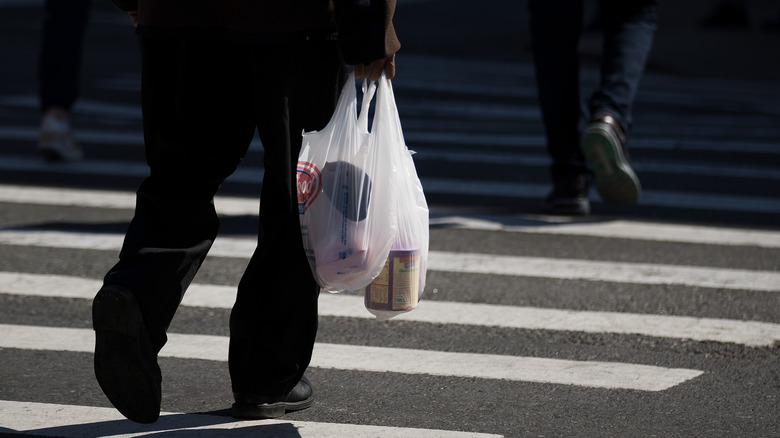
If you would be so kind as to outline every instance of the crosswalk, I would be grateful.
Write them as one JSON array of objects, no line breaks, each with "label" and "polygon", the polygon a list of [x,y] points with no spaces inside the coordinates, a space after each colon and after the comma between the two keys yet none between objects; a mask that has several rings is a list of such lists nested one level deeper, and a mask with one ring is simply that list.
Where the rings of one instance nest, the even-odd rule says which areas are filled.
[{"label": "crosswalk", "polygon": [[[655,392],[669,389],[702,376],[705,370],[593,360],[577,360],[321,343],[316,347],[312,368],[530,382]],[[421,304],[419,309],[398,318],[409,323],[441,324],[554,331],[623,334],[740,344],[751,347],[766,347],[780,341],[780,324],[729,319],[534,308],[432,300]],[[633,283],[694,286],[699,289],[780,292],[780,273],[769,271],[552,259],[485,254],[432,251],[430,270],[455,273],[562,278],[622,284]],[[138,436],[122,422],[112,409],[40,403],[3,401],[3,425],[16,431],[55,436],[93,436],[97,432],[120,436]],[[675,236],[699,231],[698,244],[778,247],[780,232],[681,226],[620,221],[613,225],[621,238],[675,240]],[[10,204],[131,210],[133,193],[1,185],[0,201]],[[91,353],[95,337],[89,328],[31,326],[18,324],[0,324],[0,349]],[[100,284],[99,278],[0,271],[0,294],[41,298],[73,298],[86,307]],[[0,245],[7,249],[32,246],[100,251],[115,255],[121,244],[122,234],[73,232],[7,227],[0,229]],[[227,336],[172,333],[160,357],[214,361],[227,360]],[[488,436],[439,431],[340,425],[314,422],[292,422],[300,436],[364,436],[365,432],[388,436]],[[234,286],[194,283],[182,303],[183,307],[229,309],[234,299]],[[577,234],[577,224],[548,225],[541,231],[528,226],[515,229],[485,220],[472,222],[463,218],[443,216],[433,223],[454,223],[462,229],[491,229],[495,232]],[[358,295],[324,294],[321,299],[321,316],[327,318],[369,318]],[[226,237],[217,240],[210,257],[247,259],[253,249],[254,239]],[[241,215],[256,211],[256,201],[229,197],[215,200],[223,216]],[[261,424],[265,429],[288,422],[230,422],[231,433],[244,429],[249,431]],[[585,225],[580,235],[595,235],[607,240],[611,224]],[[181,430],[185,424],[171,420],[182,414],[169,413],[161,426]],[[206,431],[225,423],[208,417],[194,429]],[[202,421],[187,414],[187,424]],[[647,230],[657,231],[648,237]]]},{"label": "crosswalk", "polygon": [[[279,421],[236,421],[217,411],[229,407],[229,395],[198,410],[176,397],[162,400],[165,412],[153,427],[126,422],[99,394],[66,397],[28,396],[18,387],[31,378],[14,359],[33,355],[46,361],[82,359],[91,355],[95,338],[87,319],[91,299],[100,286],[100,272],[115,259],[124,235],[118,225],[131,216],[135,200],[131,186],[122,189],[76,188],[56,183],[71,177],[97,176],[135,181],[147,174],[144,163],[103,156],[54,166],[11,146],[0,150],[0,170],[11,175],[38,175],[41,181],[35,185],[6,180],[0,182],[0,346],[6,380],[0,383],[0,432],[47,436],[148,436],[152,434],[299,437],[479,437],[520,435],[520,426],[495,419],[474,420],[463,405],[502,405],[503,413],[517,413],[517,390],[541,393],[573,388],[595,397],[622,396],[638,404],[656,394],[686,394],[721,378],[730,365],[714,365],[696,354],[697,349],[775,352],[780,339],[780,264],[780,230],[775,226],[750,227],[750,219],[734,224],[610,217],[574,219],[478,210],[473,199],[488,197],[506,203],[543,197],[547,190],[546,164],[529,66],[508,66],[494,82],[481,80],[494,66],[488,63],[459,64],[455,75],[452,60],[429,58],[407,59],[408,79],[398,79],[396,87],[408,145],[414,150],[424,188],[432,201],[430,281],[419,308],[387,323],[373,321],[359,294],[322,294],[320,299],[321,333],[311,367],[324,383],[326,404]],[[723,118],[707,92],[711,84],[651,76],[640,97],[648,107],[633,147],[648,158],[637,165],[650,182],[641,202],[642,207],[780,217],[778,128],[771,122],[780,112],[779,98],[756,101],[750,84],[730,83],[717,105],[742,104],[739,115]],[[217,239],[200,275],[182,300],[183,320],[173,325],[161,357],[169,371],[201,380],[193,364],[224,364],[227,357],[227,332],[197,323],[205,316],[224,320],[235,299],[235,273],[247,262],[256,242],[250,232],[231,230]],[[140,149],[140,133],[104,125],[78,132],[82,143],[115,151]],[[226,193],[214,201],[225,221],[256,220],[258,199]],[[445,414],[403,404],[449,385],[486,389],[435,403]],[[82,101],[82,113],[109,120],[139,120],[136,106]],[[29,144],[37,134],[33,124],[11,124],[0,117],[0,145]],[[400,383],[370,388],[375,392],[355,402],[348,395],[362,390],[339,382],[374,378]],[[690,116],[687,128],[674,125],[655,108],[710,111],[714,114]],[[262,167],[249,163],[231,177],[231,184],[250,186],[261,180]],[[0,108],[30,108],[36,101],[29,94],[0,96]],[[752,123],[753,137],[736,139],[740,123]],[[549,295],[561,301],[539,306],[527,301]],[[665,296],[688,303],[659,308]],[[703,178],[717,179],[714,188],[691,183]],[[79,370],[83,385],[92,385],[90,370]],[[761,96],[780,96],[780,89],[763,89]],[[50,252],[61,258],[44,263],[39,257]],[[662,346],[644,352],[642,341]],[[546,398],[528,394],[541,407]],[[722,191],[724,179],[737,188]],[[636,257],[627,260],[625,248],[631,248]],[[363,419],[347,414],[352,411],[368,414]],[[670,187],[668,178],[687,182]],[[46,376],[59,392],[56,376]],[[473,200],[453,204],[451,197]],[[262,153],[256,141],[250,153]],[[734,154],[754,154],[736,161]]]}]

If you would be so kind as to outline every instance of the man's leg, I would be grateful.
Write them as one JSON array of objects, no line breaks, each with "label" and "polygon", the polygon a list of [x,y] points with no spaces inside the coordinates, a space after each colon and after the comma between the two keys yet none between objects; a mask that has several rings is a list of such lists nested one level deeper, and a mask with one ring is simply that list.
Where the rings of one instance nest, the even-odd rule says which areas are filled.
[{"label": "man's leg", "polygon": [[604,52],[602,61],[601,84],[588,102],[591,118],[583,137],[582,148],[596,175],[596,186],[602,198],[608,202],[629,203],[638,201],[641,189],[640,182],[634,171],[626,149],[626,144],[632,122],[632,108],[639,81],[644,71],[655,31],[656,0],[603,0],[600,5],[604,30]]},{"label": "man's leg", "polygon": [[579,91],[579,68],[578,45],[582,28],[583,8],[581,0],[531,0],[529,4],[531,37],[539,99],[547,142],[547,148],[552,160],[550,169],[554,188],[548,200],[548,210],[554,213],[571,214],[586,214],[590,211],[587,196],[590,176],[585,159],[579,148],[581,128],[585,125]]},{"label": "man's leg", "polygon": [[144,39],[143,44],[143,107],[145,144],[150,173],[138,190],[136,212],[127,232],[119,261],[107,274],[93,305],[93,322],[97,337],[95,364],[98,381],[113,404],[130,419],[143,422],[155,421],[159,413],[160,379],[155,357],[166,341],[166,330],[184,294],[206,255],[217,233],[219,224],[212,199],[222,181],[233,172],[248,148],[255,128],[248,96],[251,88],[246,48],[200,40]]},{"label": "man's leg", "polygon": [[601,13],[604,32],[604,51],[601,64],[601,83],[590,99],[589,104],[590,115],[594,115],[601,112],[608,112],[617,118],[621,128],[627,136],[632,122],[632,110],[639,83],[644,72],[649,54],[651,50],[656,27],[657,7],[657,0],[601,0]]},{"label": "man's leg", "polygon": [[322,130],[330,119],[345,79],[345,67],[340,60],[334,41],[311,41],[307,43],[283,48],[260,48],[256,59],[256,90],[255,99],[258,128],[265,153],[265,167],[260,216],[261,221],[257,248],[240,283],[237,300],[231,315],[231,338],[229,360],[232,385],[236,398],[233,412],[236,416],[261,418],[276,417],[288,410],[302,409],[311,405],[311,389],[302,377],[310,361],[317,329],[317,301],[319,287],[314,279],[303,249],[297,206],[296,177],[297,160],[302,140],[301,131]]},{"label": "man's leg", "polygon": [[66,2],[55,0],[46,0],[44,8],[43,37],[39,55],[38,75],[39,99],[42,116],[38,142],[39,151],[50,161],[73,161],[83,158],[83,151],[75,141],[70,122],[70,111],[78,95],[83,43],[83,39],[91,10],[91,0],[74,0]]},{"label": "man's leg", "polygon": [[45,111],[52,107],[58,107],[66,111],[70,110],[78,94],[81,65],[83,38],[90,14],[91,0],[74,0],[67,2],[63,2],[55,0],[47,0],[44,7],[43,38],[39,55],[38,78],[41,110]]}]

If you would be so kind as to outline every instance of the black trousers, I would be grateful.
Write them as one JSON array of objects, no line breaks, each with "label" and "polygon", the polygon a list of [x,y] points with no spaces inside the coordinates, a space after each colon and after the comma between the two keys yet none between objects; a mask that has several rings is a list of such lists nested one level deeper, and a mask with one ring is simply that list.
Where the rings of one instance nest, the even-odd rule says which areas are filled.
[{"label": "black trousers", "polygon": [[119,262],[106,275],[104,284],[124,287],[136,294],[157,351],[166,343],[166,331],[185,292],[211,247],[220,225],[212,200],[223,181],[236,169],[245,154],[256,130],[263,145],[265,174],[262,183],[258,245],[239,283],[237,299],[231,314],[229,365],[233,391],[272,396],[285,394],[298,382],[310,361],[317,328],[317,301],[319,290],[305,257],[300,233],[295,178],[302,131],[321,130],[329,121],[346,77],[346,67],[339,58],[335,41],[291,40],[270,45],[245,45],[218,40],[142,37],[142,103],[146,152],[150,173],[138,189],[136,211],[126,235]]},{"label": "black trousers", "polygon": [[79,94],[79,77],[81,66],[83,39],[90,13],[91,5],[91,0],[72,0],[68,1],[54,0],[46,0],[44,8],[44,15],[42,37],[42,42],[39,54],[38,76],[40,104],[42,111],[55,105],[69,111]]}]

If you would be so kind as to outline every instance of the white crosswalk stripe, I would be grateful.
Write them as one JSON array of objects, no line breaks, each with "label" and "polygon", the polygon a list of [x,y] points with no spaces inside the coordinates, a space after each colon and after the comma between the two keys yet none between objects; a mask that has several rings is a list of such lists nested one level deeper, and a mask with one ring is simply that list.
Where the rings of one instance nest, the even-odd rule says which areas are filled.
[{"label": "white crosswalk stripe", "polygon": [[[780,232],[745,229],[740,229],[653,223],[634,221],[613,220],[605,222],[576,222],[569,220],[548,218],[549,224],[522,225],[524,218],[477,216],[462,217],[456,216],[437,215],[434,207],[434,213],[430,223],[434,226],[458,226],[462,228],[605,237],[722,245],[746,245],[775,248],[780,248]],[[30,187],[0,184],[0,202],[85,207],[125,209],[133,209],[135,204],[135,194],[126,192],[98,190]],[[218,213],[222,215],[257,215],[259,208],[259,200],[238,197],[216,196],[215,203]]]},{"label": "white crosswalk stripe", "polygon": [[[195,436],[246,438],[250,437],[287,438],[363,438],[369,436],[388,438],[491,438],[499,435],[413,428],[405,428],[280,420],[239,421],[219,416],[163,412],[154,429],[158,434],[171,433],[188,434]],[[27,402],[0,401],[0,410],[3,414],[3,427],[37,436],[54,436],[63,438],[106,437],[124,438],[149,436],[149,426],[130,423],[114,409],[106,408]]]},{"label": "white crosswalk stripe", "polygon": [[[693,208],[743,212],[780,213],[780,199],[767,197],[715,195],[663,191],[643,190],[642,195],[642,205],[678,208]],[[545,197],[550,187],[546,184],[506,182],[470,181],[447,178],[422,177],[421,182],[427,194],[444,194],[464,196],[484,196],[504,198],[524,198],[539,199]],[[142,164],[129,165],[120,162],[106,161],[89,161],[74,163],[67,163],[53,168],[35,159],[7,157],[0,164],[0,169],[8,171],[40,171],[79,175],[104,175],[109,172],[116,176],[143,177],[148,176],[148,169]],[[226,180],[230,182],[257,184],[262,178],[264,172],[262,168],[241,167]]]},{"label": "white crosswalk stripe", "polygon": [[[445,324],[455,324],[540,330],[577,331],[595,333],[639,334],[647,336],[735,343],[751,346],[769,346],[780,340],[780,324],[736,320],[606,312],[580,311],[423,300],[415,311],[399,315],[398,320]],[[78,277],[0,272],[0,293],[26,296],[92,299],[101,285],[100,281]],[[229,309],[235,301],[236,287],[195,283],[190,286],[182,301],[182,306]],[[365,310],[361,295],[323,293],[319,300],[319,314],[323,316],[357,318],[374,318]]]},{"label": "white crosswalk stripe", "polygon": [[[314,350],[311,366],[320,368],[462,377],[575,385],[600,388],[662,391],[699,376],[704,371],[609,362],[583,361],[462,353],[441,352],[379,347],[371,347],[317,343]],[[94,348],[94,335],[92,330],[82,329],[4,325],[0,323],[0,348],[27,348],[37,350],[46,350],[80,352],[92,352]],[[168,342],[160,353],[160,357],[168,357],[217,361],[226,361],[228,352],[228,337],[168,333]]]},{"label": "white crosswalk stripe", "polygon": [[[430,251],[428,268],[432,270],[483,274],[520,276],[643,284],[668,284],[728,289],[780,292],[780,272],[733,269],[636,263],[606,262],[533,257],[460,253]],[[5,229],[0,231],[0,244],[93,250],[120,250],[124,235],[114,234],[50,231],[44,230],[38,231]],[[210,256],[249,259],[256,245],[255,239],[245,238],[217,237],[209,253]]]}]

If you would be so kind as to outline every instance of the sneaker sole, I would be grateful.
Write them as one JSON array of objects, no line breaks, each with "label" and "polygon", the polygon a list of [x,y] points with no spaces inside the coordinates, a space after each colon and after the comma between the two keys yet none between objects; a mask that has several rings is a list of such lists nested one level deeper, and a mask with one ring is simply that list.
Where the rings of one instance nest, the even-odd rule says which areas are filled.
[{"label": "sneaker sole", "polygon": [[66,161],[78,161],[83,159],[84,153],[82,149],[76,144],[71,133],[51,132],[42,132],[39,137],[38,144],[38,149],[44,156],[47,161],[57,162]]},{"label": "sneaker sole", "polygon": [[639,180],[623,153],[620,143],[608,125],[604,123],[596,123],[587,129],[582,139],[581,148],[587,160],[591,165],[596,177],[596,188],[600,195],[605,201],[613,203],[634,203],[638,201],[641,192],[641,188]]},{"label": "sneaker sole", "polygon": [[150,352],[151,346],[138,305],[133,295],[129,292],[102,288],[95,297],[92,310],[93,324],[96,335],[94,366],[96,377],[101,388],[115,408],[130,420],[141,423],[153,423],[158,419],[160,411],[161,393],[161,380],[160,371],[154,359],[150,362],[147,358],[155,355]]}]

